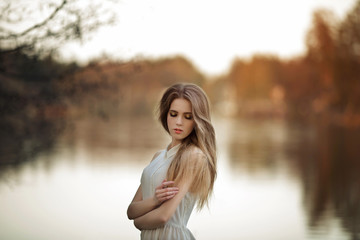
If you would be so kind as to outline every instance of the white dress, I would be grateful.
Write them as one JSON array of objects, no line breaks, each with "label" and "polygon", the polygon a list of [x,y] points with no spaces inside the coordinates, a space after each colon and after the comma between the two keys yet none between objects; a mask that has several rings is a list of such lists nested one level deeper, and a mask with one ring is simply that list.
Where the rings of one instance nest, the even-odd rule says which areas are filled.
[{"label": "white dress", "polygon": [[[188,192],[178,206],[174,214],[167,223],[163,227],[151,230],[141,230],[141,239],[146,240],[174,240],[186,240],[195,239],[191,232],[186,226],[197,199],[192,194]],[[166,149],[161,151],[159,155],[144,169],[141,178],[142,193],[143,199],[146,199],[154,196],[156,187],[159,186],[166,177],[167,171],[171,162],[180,146],[180,143],[169,150]]]}]

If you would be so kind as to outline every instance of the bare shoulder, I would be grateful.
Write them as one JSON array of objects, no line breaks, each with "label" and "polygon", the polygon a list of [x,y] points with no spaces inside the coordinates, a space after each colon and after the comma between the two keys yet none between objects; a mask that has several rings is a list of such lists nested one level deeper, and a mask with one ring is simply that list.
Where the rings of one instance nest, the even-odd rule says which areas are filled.
[{"label": "bare shoulder", "polygon": [[195,161],[199,163],[200,162],[206,161],[206,155],[204,153],[199,147],[195,146],[191,146],[189,150],[190,161]]},{"label": "bare shoulder", "polygon": [[190,147],[189,150],[191,155],[204,155],[204,152],[198,147],[194,145]]},{"label": "bare shoulder", "polygon": [[162,150],[161,150],[157,152],[156,152],[151,160],[151,162],[157,157],[161,154]]}]

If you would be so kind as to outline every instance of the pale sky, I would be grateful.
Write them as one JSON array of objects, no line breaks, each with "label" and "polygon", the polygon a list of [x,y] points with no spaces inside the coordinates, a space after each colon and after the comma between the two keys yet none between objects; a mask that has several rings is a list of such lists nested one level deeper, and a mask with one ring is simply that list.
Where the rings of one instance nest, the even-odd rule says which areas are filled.
[{"label": "pale sky", "polygon": [[245,58],[257,53],[264,53],[276,55],[286,58],[302,54],[305,49],[304,39],[307,31],[310,27],[312,12],[318,8],[326,8],[333,11],[341,19],[354,5],[357,0],[179,0],[122,0],[116,5],[119,23],[110,27],[104,27],[94,34],[91,39],[83,44],[73,43],[65,45],[61,50],[62,56],[66,59],[76,59],[83,63],[104,53],[116,59],[128,60],[135,57],[156,58],[177,55],[182,55],[189,59],[200,71],[206,74],[220,74],[227,71],[235,57]]}]

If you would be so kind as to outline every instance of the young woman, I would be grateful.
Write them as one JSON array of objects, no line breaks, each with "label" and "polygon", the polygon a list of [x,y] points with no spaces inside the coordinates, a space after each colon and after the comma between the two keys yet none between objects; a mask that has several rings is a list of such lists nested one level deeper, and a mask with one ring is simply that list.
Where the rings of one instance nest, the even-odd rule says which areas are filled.
[{"label": "young woman", "polygon": [[159,104],[159,119],[163,127],[170,135],[172,139],[167,148],[156,153],[148,166],[143,171],[140,185],[127,211],[128,217],[134,220],[134,224],[141,232],[141,239],[155,240],[160,239],[194,239],[194,235],[185,227],[196,202],[199,210],[206,204],[212,192],[216,175],[216,155],[215,132],[210,120],[209,106],[207,96],[201,88],[193,84],[175,84],[166,90]]}]

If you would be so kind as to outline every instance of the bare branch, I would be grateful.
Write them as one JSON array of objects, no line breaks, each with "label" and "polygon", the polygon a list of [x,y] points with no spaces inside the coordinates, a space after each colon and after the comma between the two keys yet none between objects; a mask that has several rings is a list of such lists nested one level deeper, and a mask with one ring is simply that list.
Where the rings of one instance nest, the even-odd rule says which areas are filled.
[{"label": "bare branch", "polygon": [[[78,40],[83,41],[85,36],[102,26],[114,23],[115,19],[114,7],[109,8],[104,2],[97,4],[87,4],[84,9],[84,3],[80,3],[76,1],[62,0],[58,3],[48,3],[46,15],[42,20],[38,20],[23,30],[15,32],[13,29],[17,29],[25,24],[29,23],[32,16],[36,18],[39,16],[39,12],[43,11],[44,3],[36,8],[30,8],[23,4],[19,6],[12,6],[12,2],[0,5],[1,15],[0,20],[0,53],[7,51],[25,51],[30,54],[42,54],[53,50],[59,47],[64,42],[72,40]],[[1,11],[7,9],[10,11],[4,12]],[[14,22],[11,20],[17,20]]]},{"label": "bare branch", "polygon": [[30,49],[33,47],[30,45],[23,45],[10,49],[6,49],[4,50],[0,49],[0,55],[3,54],[11,53],[13,52],[17,52],[28,49]]},{"label": "bare branch", "polygon": [[36,29],[37,29],[45,25],[56,16],[59,11],[66,5],[67,1],[68,0],[63,0],[63,2],[54,10],[52,14],[50,14],[48,18],[39,23],[34,25],[21,33],[16,34],[12,34],[6,37],[0,37],[0,39],[15,38],[21,37]]}]

